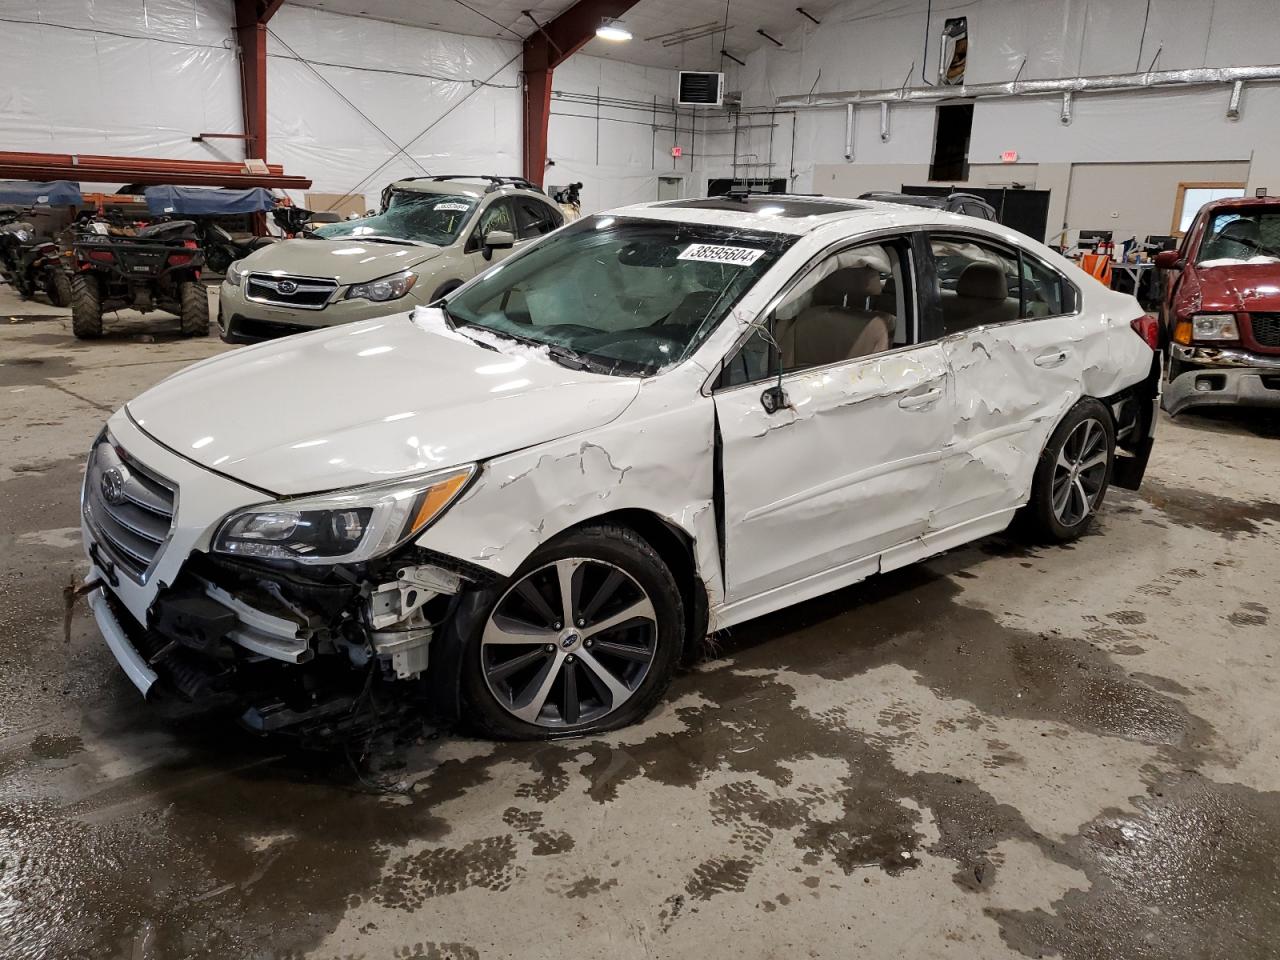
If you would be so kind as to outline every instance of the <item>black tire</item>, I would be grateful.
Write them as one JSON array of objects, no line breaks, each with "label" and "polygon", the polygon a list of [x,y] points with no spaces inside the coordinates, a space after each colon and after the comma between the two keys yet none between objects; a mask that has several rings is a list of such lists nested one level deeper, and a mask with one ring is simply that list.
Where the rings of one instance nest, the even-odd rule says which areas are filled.
[{"label": "black tire", "polygon": [[1082,398],[1066,415],[1051,435],[1040,455],[1034,476],[1030,500],[1021,512],[1020,520],[1024,531],[1039,541],[1057,543],[1071,542],[1086,533],[1105,497],[1114,467],[1115,431],[1110,413],[1102,403],[1092,398]]},{"label": "black tire", "polygon": [[[461,677],[465,715],[482,734],[501,739],[534,740],[594,734],[624,726],[642,719],[658,701],[669,683],[684,645],[685,619],[681,594],[669,569],[649,543],[629,529],[613,524],[578,529],[537,549],[503,587],[464,645]],[[516,650],[512,657],[494,665],[484,641],[495,613],[511,609],[503,604],[539,577],[554,578],[558,571],[556,561],[581,560],[584,572],[576,581],[583,607],[592,607],[592,591],[605,592],[601,576],[612,577],[617,569],[621,609],[630,609],[637,595],[620,593],[638,589],[653,611],[652,626],[647,618],[592,635],[590,620],[583,627],[583,639],[577,642],[577,666],[572,653],[559,660],[569,638],[554,643],[555,636],[541,636]],[[540,722],[530,722],[513,715],[514,703],[501,700],[486,678],[512,661],[536,655],[528,670],[557,673]],[[585,704],[599,690],[597,710],[604,710],[603,691],[596,668],[612,664],[610,678],[630,690],[627,699],[603,713],[575,723],[566,711],[570,673],[583,679],[572,682],[574,691],[580,682]],[[651,657],[646,666],[629,681],[625,672],[641,670],[629,659],[612,659],[604,646],[631,651],[647,650]],[[585,609],[580,611],[599,624],[608,619],[605,605],[597,617]],[[648,638],[633,647],[634,630]],[[578,622],[560,633],[577,635]],[[587,667],[588,657],[597,667]]]},{"label": "black tire", "polygon": [[462,286],[462,281],[454,279],[441,284],[433,294],[429,302],[435,302]]},{"label": "black tire", "polygon": [[210,323],[208,300],[208,295],[205,287],[197,281],[185,281],[179,284],[180,326],[182,335],[187,337],[208,336]]},{"label": "black tire", "polygon": [[47,291],[51,304],[57,307],[65,308],[71,305],[73,296],[72,292],[71,277],[64,271],[60,269],[52,270],[47,286]]},{"label": "black tire", "polygon": [[71,292],[72,326],[74,337],[81,339],[92,339],[101,337],[103,329],[101,294],[98,278],[91,273],[75,274],[71,279]]}]

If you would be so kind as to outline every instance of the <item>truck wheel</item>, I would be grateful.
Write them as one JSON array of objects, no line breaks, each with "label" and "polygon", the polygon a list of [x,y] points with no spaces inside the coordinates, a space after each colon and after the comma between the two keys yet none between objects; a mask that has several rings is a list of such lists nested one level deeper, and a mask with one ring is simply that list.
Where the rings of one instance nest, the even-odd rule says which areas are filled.
[{"label": "truck wheel", "polygon": [[179,286],[181,334],[188,337],[208,335],[210,322],[207,291],[199,281],[184,281]]},{"label": "truck wheel", "polygon": [[77,274],[70,279],[70,293],[72,312],[72,327],[75,337],[82,339],[91,339],[101,337],[103,330],[101,296],[98,278],[91,274]]},{"label": "truck wheel", "polygon": [[50,301],[55,307],[68,307],[72,302],[72,289],[70,276],[62,270],[55,270],[52,274],[47,290]]}]

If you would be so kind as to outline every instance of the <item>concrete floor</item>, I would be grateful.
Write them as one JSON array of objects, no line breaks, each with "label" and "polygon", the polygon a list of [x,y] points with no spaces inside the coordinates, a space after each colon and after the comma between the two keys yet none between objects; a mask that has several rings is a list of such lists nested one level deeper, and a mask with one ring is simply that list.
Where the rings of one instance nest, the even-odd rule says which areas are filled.
[{"label": "concrete floor", "polygon": [[78,606],[64,640],[62,587],[83,574],[76,514],[82,458],[103,419],[124,400],[189,362],[226,348],[215,340],[176,340],[174,320],[121,322],[103,342],[78,343],[56,310],[0,301],[0,866],[0,955],[17,958],[338,957],[855,957],[1255,958],[1275,956],[1280,930],[1280,688],[1277,682],[1280,422],[1243,413],[1165,421],[1142,493],[1112,491],[1093,534],[1071,548],[1029,549],[1003,536],[764,619],[721,638],[717,657],[684,674],[645,724],[601,739],[541,745],[497,745],[446,732],[379,748],[359,772],[343,757],[296,756],[228,729],[169,729],[146,709]]}]

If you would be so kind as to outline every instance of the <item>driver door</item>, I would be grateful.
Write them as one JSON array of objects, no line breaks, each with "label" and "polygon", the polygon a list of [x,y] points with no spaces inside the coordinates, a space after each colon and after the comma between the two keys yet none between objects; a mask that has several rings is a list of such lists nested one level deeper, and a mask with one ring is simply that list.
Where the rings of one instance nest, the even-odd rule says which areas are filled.
[{"label": "driver door", "polygon": [[876,573],[881,552],[922,535],[939,497],[940,460],[952,428],[953,397],[947,360],[937,342],[920,343],[910,244],[905,237],[852,245],[827,256],[798,276],[762,320],[762,325],[726,363],[714,396],[721,440],[724,508],[726,599],[731,604],[786,587],[789,603]]}]

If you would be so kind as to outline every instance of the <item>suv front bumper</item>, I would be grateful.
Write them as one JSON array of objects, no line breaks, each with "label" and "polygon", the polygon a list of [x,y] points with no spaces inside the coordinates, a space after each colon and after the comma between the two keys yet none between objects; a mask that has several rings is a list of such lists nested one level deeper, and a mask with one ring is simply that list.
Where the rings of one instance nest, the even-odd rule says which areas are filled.
[{"label": "suv front bumper", "polygon": [[1220,348],[1172,344],[1170,357],[1184,368],[1177,376],[1170,378],[1163,392],[1163,408],[1172,416],[1188,408],[1202,406],[1280,407],[1280,356],[1265,356],[1234,348]]},{"label": "suv front bumper", "polygon": [[320,309],[297,309],[261,303],[247,298],[242,285],[233,285],[224,280],[219,289],[218,323],[223,339],[229,342],[252,343],[300,332],[370,319],[411,310],[419,301],[413,298],[414,291],[397,300],[377,302],[360,299],[351,300],[337,299]]}]

